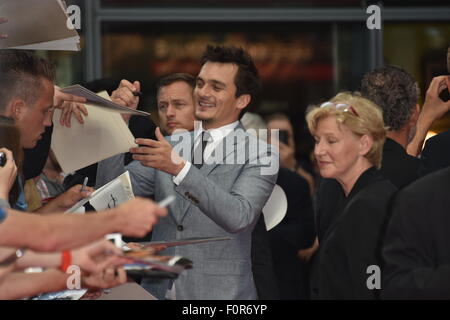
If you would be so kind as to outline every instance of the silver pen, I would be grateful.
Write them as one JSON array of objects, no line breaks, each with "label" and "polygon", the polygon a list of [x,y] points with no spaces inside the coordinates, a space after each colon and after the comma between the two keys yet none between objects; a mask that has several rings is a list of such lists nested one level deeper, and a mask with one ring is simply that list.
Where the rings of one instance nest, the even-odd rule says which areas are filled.
[{"label": "silver pen", "polygon": [[80,193],[83,192],[87,185],[88,181],[88,177],[85,177],[83,184],[80,190]]},{"label": "silver pen", "polygon": [[169,195],[169,196],[157,203],[157,205],[161,207],[165,207],[167,206],[175,200],[175,196],[173,195]]}]

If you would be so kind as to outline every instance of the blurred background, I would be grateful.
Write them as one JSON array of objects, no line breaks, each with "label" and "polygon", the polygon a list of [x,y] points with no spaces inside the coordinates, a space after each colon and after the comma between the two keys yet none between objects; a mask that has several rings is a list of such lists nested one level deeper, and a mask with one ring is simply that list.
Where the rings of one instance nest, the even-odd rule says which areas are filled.
[{"label": "blurred background", "polygon": [[[304,120],[306,106],[327,100],[341,90],[357,90],[362,74],[385,63],[401,66],[416,77],[424,95],[432,77],[446,73],[446,55],[450,40],[450,1],[417,0],[413,1],[393,0],[389,1],[331,0],[194,0],[67,0],[68,5],[75,4],[81,8],[81,24],[82,50],[78,52],[41,52],[57,64],[57,83],[61,86],[103,79],[98,87],[114,88],[121,79],[141,80],[143,96],[139,108],[153,113],[156,124],[155,84],[158,78],[172,72],[185,72],[196,75],[200,69],[199,58],[207,43],[240,45],[249,51],[256,61],[263,83],[263,90],[260,102],[253,111],[265,116],[277,112],[286,113],[294,124],[298,156],[308,157],[313,145]],[[371,4],[381,5],[382,30],[369,30],[366,25],[366,7]],[[450,128],[450,114],[434,124],[432,131],[437,133]]]}]

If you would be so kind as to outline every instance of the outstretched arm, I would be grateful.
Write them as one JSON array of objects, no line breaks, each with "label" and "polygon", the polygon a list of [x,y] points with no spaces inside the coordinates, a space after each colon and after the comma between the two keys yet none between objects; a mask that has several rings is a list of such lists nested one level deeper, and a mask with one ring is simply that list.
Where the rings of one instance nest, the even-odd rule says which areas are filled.
[{"label": "outstretched arm", "polygon": [[152,200],[137,198],[123,204],[116,208],[94,214],[84,215],[75,215],[59,214],[44,216],[16,211],[7,208],[8,216],[0,225],[0,242],[3,246],[18,247],[27,247],[36,251],[55,252],[79,247],[99,239],[109,233],[119,232],[127,236],[142,237],[150,231],[159,218],[167,214],[167,210],[156,205]]},{"label": "outstretched arm", "polygon": [[407,153],[413,156],[418,156],[420,153],[428,131],[435,121],[439,119],[450,110],[450,100],[445,102],[440,99],[439,94],[444,90],[450,90],[450,76],[441,76],[433,78],[433,79],[426,93],[425,101],[417,122],[417,128],[416,133],[412,141],[407,145]]}]

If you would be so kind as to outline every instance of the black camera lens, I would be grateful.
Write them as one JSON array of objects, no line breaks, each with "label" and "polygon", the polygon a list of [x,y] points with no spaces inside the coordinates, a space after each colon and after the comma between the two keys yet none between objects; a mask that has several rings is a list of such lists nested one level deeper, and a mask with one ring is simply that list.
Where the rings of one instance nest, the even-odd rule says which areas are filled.
[{"label": "black camera lens", "polygon": [[447,89],[445,89],[439,94],[439,98],[443,101],[446,102],[450,100],[450,92],[448,87]]},{"label": "black camera lens", "polygon": [[2,152],[0,152],[0,166],[2,167],[6,164],[7,158],[6,159],[6,154]]}]

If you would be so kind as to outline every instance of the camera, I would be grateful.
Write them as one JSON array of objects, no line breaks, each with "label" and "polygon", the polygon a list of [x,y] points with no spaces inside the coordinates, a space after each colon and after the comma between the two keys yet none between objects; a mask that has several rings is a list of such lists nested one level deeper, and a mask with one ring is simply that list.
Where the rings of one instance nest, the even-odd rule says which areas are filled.
[{"label": "camera", "polygon": [[285,143],[283,144],[288,144],[288,140],[289,134],[287,130],[279,130],[279,141]]},{"label": "camera", "polygon": [[439,95],[439,97],[442,101],[447,102],[449,99],[450,101],[450,95],[449,88],[446,89],[448,90],[443,90]]},{"label": "camera", "polygon": [[[450,88],[447,87],[446,91],[445,88],[439,95],[439,97],[442,101],[447,102],[449,99],[450,101]],[[449,75],[450,73],[450,46],[448,47],[447,56],[447,69]]]},{"label": "camera", "polygon": [[6,154],[2,152],[0,152],[0,167],[3,167],[6,163],[7,161]]}]

